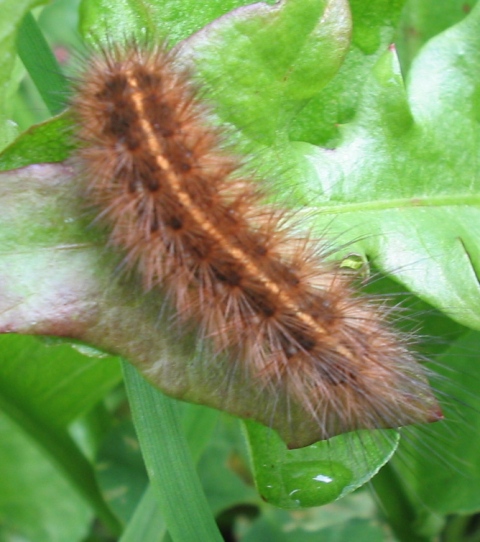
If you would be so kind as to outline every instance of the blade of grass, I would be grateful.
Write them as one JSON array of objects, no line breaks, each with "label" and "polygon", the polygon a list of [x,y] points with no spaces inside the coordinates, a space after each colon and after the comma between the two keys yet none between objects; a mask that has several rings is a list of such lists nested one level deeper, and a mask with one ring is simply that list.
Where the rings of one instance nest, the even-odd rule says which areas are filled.
[{"label": "blade of grass", "polygon": [[[146,542],[167,542],[171,540],[166,527],[163,517],[160,513],[155,491],[149,484],[136,508],[133,516],[129,522],[119,542],[135,542],[139,540]],[[196,465],[209,440],[218,419],[218,412],[212,409],[197,407],[189,404],[182,418],[184,431],[188,441],[193,461]]]},{"label": "blade of grass", "polygon": [[177,542],[219,542],[223,541],[207,502],[197,475],[185,435],[182,431],[181,422],[176,403],[148,384],[129,363],[123,361],[124,376],[134,422],[148,474],[168,530],[173,540]]},{"label": "blade of grass", "polygon": [[28,13],[24,18],[19,28],[17,39],[17,51],[24,65],[46,105],[52,114],[59,114],[65,107],[65,97],[68,91],[68,84],[57,61],[31,13]]},{"label": "blade of grass", "polygon": [[162,542],[167,532],[167,528],[162,514],[159,511],[159,502],[157,499],[156,490],[150,483],[136,508],[134,513],[122,535],[119,542],[136,542],[140,540],[143,542]]}]

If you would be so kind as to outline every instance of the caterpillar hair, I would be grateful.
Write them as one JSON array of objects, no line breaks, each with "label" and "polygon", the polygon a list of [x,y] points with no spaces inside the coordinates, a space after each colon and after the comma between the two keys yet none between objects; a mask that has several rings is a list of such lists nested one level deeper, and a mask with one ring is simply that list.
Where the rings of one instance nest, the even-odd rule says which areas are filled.
[{"label": "caterpillar hair", "polygon": [[[291,215],[279,206],[265,205],[261,181],[242,167],[242,159],[226,148],[225,135],[210,122],[210,105],[203,102],[188,70],[179,68],[175,53],[166,49],[165,44],[149,45],[131,40],[124,44],[111,44],[94,52],[75,82],[71,106],[77,129],[79,147],[76,154],[84,196],[109,231],[111,247],[123,254],[124,265],[140,278],[145,292],[159,290],[176,313],[175,329],[180,332],[195,326],[197,341],[209,343],[215,355],[210,368],[214,371],[217,357],[226,356],[233,368],[247,375],[248,386],[261,394],[268,389],[272,396],[287,397],[286,404],[315,422],[319,429],[310,442],[359,429],[388,428],[439,420],[442,415],[428,383],[427,374],[410,349],[411,338],[396,331],[390,323],[395,312],[382,301],[358,292],[352,275],[328,259],[332,249],[323,241],[313,239],[308,229],[302,234],[292,227]],[[252,417],[264,422],[264,417],[252,410]]]}]

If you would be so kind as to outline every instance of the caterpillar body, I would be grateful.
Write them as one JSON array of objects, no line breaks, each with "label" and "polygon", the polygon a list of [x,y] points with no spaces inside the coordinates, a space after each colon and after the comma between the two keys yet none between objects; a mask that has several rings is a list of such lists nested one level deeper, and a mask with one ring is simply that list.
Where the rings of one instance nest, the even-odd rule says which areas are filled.
[{"label": "caterpillar body", "polygon": [[225,356],[249,375],[249,382],[259,390],[273,388],[317,421],[321,439],[359,429],[387,428],[438,420],[443,416],[431,392],[425,372],[408,347],[409,340],[390,327],[391,311],[385,304],[358,293],[350,276],[325,259],[328,248],[305,232],[303,238],[291,228],[286,211],[264,204],[260,181],[245,172],[238,157],[225,149],[223,133],[209,123],[209,107],[202,102],[188,71],[177,69],[174,54],[163,45],[147,46],[132,41],[126,45],[114,45],[95,53],[79,76],[71,102],[80,144],[76,154],[85,188],[85,196],[109,230],[111,244],[124,254],[125,263],[140,277],[145,291],[160,289],[176,312],[177,327],[196,325],[198,341],[208,341],[216,354]]}]

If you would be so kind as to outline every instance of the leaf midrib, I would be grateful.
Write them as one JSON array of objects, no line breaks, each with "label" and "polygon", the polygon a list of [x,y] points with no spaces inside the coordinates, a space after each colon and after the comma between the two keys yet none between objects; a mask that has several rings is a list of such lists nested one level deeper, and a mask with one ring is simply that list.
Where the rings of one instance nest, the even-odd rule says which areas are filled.
[{"label": "leaf midrib", "polygon": [[478,206],[480,211],[480,195],[448,195],[420,197],[397,198],[385,200],[367,201],[363,201],[355,203],[344,203],[314,207],[319,210],[324,214],[339,214],[361,212],[369,212],[373,211],[412,208],[433,207],[450,207],[463,206],[474,207]]}]

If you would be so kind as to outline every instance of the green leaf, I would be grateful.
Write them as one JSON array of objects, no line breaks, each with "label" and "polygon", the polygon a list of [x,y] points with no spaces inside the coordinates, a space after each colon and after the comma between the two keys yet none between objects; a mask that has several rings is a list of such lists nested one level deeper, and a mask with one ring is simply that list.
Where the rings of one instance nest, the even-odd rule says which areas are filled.
[{"label": "green leaf", "polygon": [[428,43],[413,65],[405,92],[394,51],[386,52],[375,65],[363,94],[355,120],[342,129],[342,141],[332,153],[316,147],[300,147],[308,164],[310,179],[304,191],[322,191],[315,219],[320,232],[330,223],[332,232],[354,232],[361,239],[355,247],[369,256],[377,267],[393,275],[409,289],[462,324],[476,328],[480,327],[480,256],[478,241],[480,226],[480,180],[478,172],[479,149],[478,102],[480,82],[477,66],[480,60],[480,9],[478,5],[465,20]]},{"label": "green leaf", "polygon": [[403,71],[406,73],[409,69],[412,61],[418,52],[427,41],[460,21],[470,13],[477,0],[408,0],[401,18],[399,30],[396,40]]},{"label": "green leaf", "polygon": [[298,450],[288,450],[285,445],[274,432],[251,421],[244,421],[251,448],[253,468],[258,491],[265,500],[280,507],[293,510],[323,505],[343,497],[356,489],[377,473],[382,466],[391,458],[398,444],[399,436],[395,431],[363,431],[338,436]]},{"label": "green leaf", "polygon": [[0,421],[0,507],[0,537],[1,541],[20,540],[35,542],[63,542],[67,540],[73,542],[82,540],[87,533],[92,519],[92,509],[70,485],[41,449],[4,415],[0,414]]},{"label": "green leaf", "polygon": [[[428,503],[428,510],[443,514],[458,513],[462,514],[478,512],[480,508],[480,496],[478,492],[480,481],[480,466],[478,460],[478,437],[480,430],[478,383],[480,379],[480,369],[476,359],[480,346],[480,332],[470,332],[452,346],[437,360],[436,369],[442,376],[436,384],[443,399],[444,422],[420,429],[412,428],[407,432],[407,438],[402,441],[399,458],[395,463],[395,469],[400,480],[416,505],[416,509],[419,516],[424,512],[422,503]],[[452,491],[451,479],[455,478],[455,490]]]},{"label": "green leaf", "polygon": [[4,149],[0,156],[0,171],[6,171],[38,163],[47,162],[60,162],[66,160],[71,154],[74,149],[73,140],[71,139],[72,133],[71,120],[67,112],[46,122],[33,126],[23,133],[11,144]]},{"label": "green leaf", "polygon": [[214,89],[215,113],[225,122],[231,123],[241,130],[243,136],[255,141],[256,146],[265,145],[271,146],[278,142],[284,142],[290,122],[312,97],[316,96],[334,76],[342,64],[350,42],[351,22],[348,2],[341,0],[317,0],[309,2],[288,0],[270,7],[257,4],[251,9],[239,10],[188,39],[186,45],[194,51],[196,69],[209,87]]},{"label": "green leaf", "polygon": [[37,419],[42,419],[43,423],[60,428],[65,428],[75,419],[89,410],[114,386],[120,381],[121,377],[117,360],[98,354],[87,357],[68,345],[42,342],[35,338],[10,335],[2,335],[0,339],[0,393],[3,402],[7,401]]},{"label": "green leaf", "polygon": [[350,0],[353,36],[350,47],[343,63],[336,77],[299,112],[288,127],[290,141],[302,141],[329,148],[334,148],[340,140],[342,126],[352,121],[358,108],[358,103],[370,72],[375,63],[393,41],[396,29],[405,0]]},{"label": "green leaf", "polygon": [[80,28],[82,35],[88,39],[101,40],[105,38],[123,40],[127,37],[134,35],[138,37],[160,36],[166,38],[173,43],[185,38],[217,18],[238,7],[251,4],[250,0],[238,0],[204,1],[199,10],[197,0],[120,0],[82,0],[80,8]]}]

